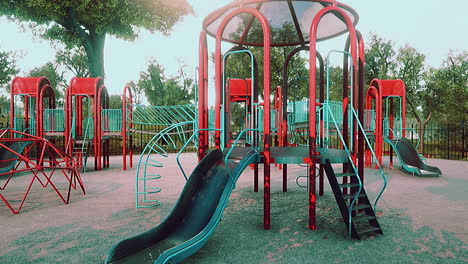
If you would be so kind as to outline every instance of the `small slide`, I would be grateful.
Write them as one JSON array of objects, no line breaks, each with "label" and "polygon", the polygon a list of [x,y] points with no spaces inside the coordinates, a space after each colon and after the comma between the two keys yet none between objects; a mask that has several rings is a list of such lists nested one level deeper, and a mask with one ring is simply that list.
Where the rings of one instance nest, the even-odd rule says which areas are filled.
[{"label": "small slide", "polygon": [[[18,161],[18,156],[13,153],[2,146],[0,144],[0,174],[6,173],[12,170],[15,166]],[[27,145],[28,145],[32,142],[26,141],[13,141],[11,142],[7,142],[3,143],[3,144],[12,150],[20,154],[22,154]]]},{"label": "small slide", "polygon": [[427,165],[421,159],[419,155],[411,142],[407,138],[403,137],[398,139],[392,139],[384,138],[392,147],[396,153],[398,157],[403,168],[410,173],[420,176],[438,176],[442,174],[439,168]]},{"label": "small slide", "polygon": [[223,153],[219,150],[213,150],[199,163],[192,173],[185,186],[175,206],[170,214],[160,225],[141,234],[124,240],[116,244],[110,251],[105,263],[177,263],[189,257],[202,247],[213,233],[221,218],[231,192],[237,180],[247,166],[258,159],[258,153],[253,151],[244,156],[238,163],[232,161],[228,164],[229,168],[225,166]]}]

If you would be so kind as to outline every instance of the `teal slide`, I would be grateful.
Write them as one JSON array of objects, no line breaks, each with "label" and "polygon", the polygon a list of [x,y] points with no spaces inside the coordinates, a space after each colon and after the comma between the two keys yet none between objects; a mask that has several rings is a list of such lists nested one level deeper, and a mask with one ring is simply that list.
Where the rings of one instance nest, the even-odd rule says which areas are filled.
[{"label": "teal slide", "polygon": [[[10,171],[14,168],[18,161],[18,156],[5,148],[1,144],[0,146],[0,174],[2,174],[6,173]],[[17,153],[22,154],[27,145],[31,144],[31,142],[29,141],[8,141],[10,142],[1,143],[5,146],[9,148]]]},{"label": "teal slide", "polygon": [[427,165],[421,159],[419,155],[413,145],[408,139],[404,137],[397,139],[389,139],[385,137],[385,141],[389,143],[392,147],[397,155],[399,159],[400,163],[404,169],[410,173],[420,176],[438,176],[442,174],[439,168]]},{"label": "teal slide", "polygon": [[230,195],[235,186],[236,181],[248,165],[258,160],[258,153],[252,150],[237,163],[231,160],[226,168],[223,153],[219,150],[213,150],[199,163],[189,178],[174,208],[167,218],[158,226],[143,233],[119,242],[110,251],[105,263],[177,263],[189,257],[202,247],[211,236],[220,220]]}]

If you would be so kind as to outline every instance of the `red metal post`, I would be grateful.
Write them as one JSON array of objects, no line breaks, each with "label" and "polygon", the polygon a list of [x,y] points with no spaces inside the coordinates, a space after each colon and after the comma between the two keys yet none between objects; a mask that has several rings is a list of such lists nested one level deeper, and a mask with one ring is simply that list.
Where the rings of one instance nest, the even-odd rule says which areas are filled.
[{"label": "red metal post", "polygon": [[[200,33],[199,42],[199,56],[198,79],[198,129],[207,129],[208,120],[207,97],[207,88],[205,85],[205,76],[207,69],[207,65],[205,65],[207,52],[206,39],[206,33],[204,30]],[[208,131],[199,131],[199,135],[198,156],[199,161],[204,157],[204,153],[208,146],[207,145]]]},{"label": "red metal post", "polygon": [[16,77],[12,80],[10,88],[10,117],[9,115],[10,123],[10,128],[14,128],[14,118],[16,113],[15,112],[15,106],[14,85],[18,77]]},{"label": "red metal post", "polygon": [[126,166],[127,144],[126,139],[127,141],[127,124],[126,105],[127,93],[128,85],[129,84],[125,85],[122,97],[122,166],[122,170],[126,171]]},{"label": "red metal post", "polygon": [[[355,94],[357,95],[358,118],[361,123],[364,119],[364,74],[365,54],[365,50],[364,41],[360,32],[356,29],[356,35],[358,43],[358,69],[357,67],[358,81],[357,79],[358,85],[354,88],[358,90]],[[361,178],[363,184],[364,182],[364,164],[365,136],[365,132],[356,128],[358,131],[357,147],[358,169],[358,173]]]},{"label": "red metal post", "polygon": [[[381,96],[378,89],[371,84],[366,94],[366,104],[365,109],[370,110],[374,109],[375,113],[375,128],[374,135],[375,141],[374,150],[377,158],[377,162],[382,165],[382,119],[382,107],[381,100],[382,102]],[[366,166],[371,166],[372,161],[372,157],[370,151],[371,150],[366,150]],[[371,102],[374,101],[374,104]]]},{"label": "red metal post", "polygon": [[[403,81],[400,80],[402,87],[402,93],[401,95],[402,99],[401,103],[402,103],[401,109],[402,127],[403,128],[406,128],[406,88]],[[402,136],[405,137],[406,137],[406,130],[404,129],[402,131]]]},{"label": "red metal post", "polygon": [[[320,79],[319,88],[319,100],[321,104],[323,104],[325,99],[325,67],[323,58],[320,53],[317,52],[316,54],[319,64],[320,69],[319,74],[319,81]],[[319,195],[322,196],[324,195],[324,168],[322,164],[320,164],[319,167]],[[324,123],[323,112],[322,110],[322,115],[320,118],[320,132],[321,134],[320,136],[323,140],[324,134]],[[323,143],[318,147],[322,148],[323,147]]]},{"label": "red metal post", "polygon": [[[131,134],[127,141],[127,133],[131,130],[133,122],[127,122],[127,119],[132,120],[133,101],[133,97],[132,92],[128,84],[124,88],[122,99],[122,146],[123,170],[126,170],[126,160],[127,152],[129,155],[129,167],[132,168],[132,145],[133,147]],[[129,116],[127,116],[127,104],[129,111]],[[127,151],[128,148],[128,153]]]},{"label": "red metal post", "polygon": [[[235,16],[241,13],[249,13],[256,17],[260,23],[263,30],[264,46],[264,153],[263,153],[265,162],[264,165],[264,229],[270,229],[270,165],[271,161],[270,154],[270,132],[271,128],[270,119],[270,28],[267,20],[261,12],[257,9],[243,6],[229,13],[223,20],[218,28],[216,36],[215,63],[215,74],[216,96],[215,114],[216,116],[216,128],[220,128],[221,95],[219,94],[221,91],[222,78],[221,59],[221,37],[228,22]],[[216,145],[219,146],[219,134],[216,137]]]},{"label": "red metal post", "polygon": [[[316,107],[315,103],[316,99],[316,62],[317,58],[316,53],[316,41],[318,26],[321,19],[328,13],[333,13],[340,16],[346,24],[350,35],[351,47],[351,51],[350,51],[353,61],[353,76],[356,76],[356,68],[357,64],[356,59],[357,47],[356,38],[356,34],[353,23],[345,11],[340,9],[336,6],[329,6],[319,11],[314,18],[310,30],[310,54],[309,61],[310,65],[309,80],[309,107],[310,111],[309,116],[309,157],[310,161],[309,180],[309,222],[308,227],[314,231],[316,228],[316,195],[315,191],[316,187],[315,173],[316,153],[316,110],[315,112]],[[356,83],[357,78],[353,78],[354,83]]]}]

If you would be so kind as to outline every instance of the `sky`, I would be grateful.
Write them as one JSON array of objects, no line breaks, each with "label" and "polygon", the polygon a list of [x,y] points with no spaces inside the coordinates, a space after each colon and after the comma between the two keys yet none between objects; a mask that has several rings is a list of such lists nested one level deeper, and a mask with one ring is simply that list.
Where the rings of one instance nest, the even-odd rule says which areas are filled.
[{"label": "sky", "polygon": [[[357,27],[363,34],[365,41],[369,41],[369,36],[372,32],[385,39],[394,41],[396,48],[408,44],[426,55],[426,64],[438,68],[451,50],[458,52],[468,50],[468,17],[466,13],[468,9],[468,0],[452,0],[448,1],[426,0],[342,0],[341,2],[350,6],[356,10],[359,15],[359,22]],[[198,61],[198,40],[203,19],[211,12],[231,2],[230,0],[188,0],[196,14],[184,17],[182,21],[175,26],[170,36],[142,31],[139,39],[133,42],[122,41],[111,36],[107,37],[105,47],[105,65],[106,77],[105,82],[110,94],[121,94],[126,82],[138,80],[140,72],[145,70],[149,60],[156,59],[165,69],[166,76],[176,76],[180,64],[186,65],[185,70],[189,76],[194,76]],[[33,68],[54,60],[55,52],[50,43],[33,36],[30,29],[20,30],[16,24],[0,17],[0,51],[15,51],[23,55],[17,62],[23,76]],[[342,49],[344,45],[344,36],[319,45],[322,55],[333,49]]]}]

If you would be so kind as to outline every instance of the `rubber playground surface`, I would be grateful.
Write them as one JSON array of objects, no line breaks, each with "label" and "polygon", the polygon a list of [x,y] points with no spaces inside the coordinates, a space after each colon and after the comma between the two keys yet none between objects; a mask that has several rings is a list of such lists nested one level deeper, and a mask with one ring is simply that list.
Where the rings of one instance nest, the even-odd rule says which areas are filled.
[{"label": "rubber playground surface", "polygon": [[[325,182],[325,195],[318,198],[317,220],[318,230],[312,231],[307,229],[307,190],[296,185],[296,176],[305,175],[305,167],[290,166],[287,193],[281,191],[281,171],[272,167],[271,230],[263,230],[263,190],[257,193],[253,192],[253,173],[248,167],[240,178],[232,194],[222,220],[211,238],[203,248],[183,263],[468,263],[468,162],[429,159],[428,163],[441,169],[444,174],[440,177],[416,177],[401,171],[397,160],[393,168],[383,165],[390,182],[379,203],[377,214],[384,236],[376,235],[360,241],[349,237],[329,185]],[[135,168],[121,171],[121,157],[111,157],[111,168],[100,171],[92,171],[93,163],[88,164],[89,171],[81,174],[87,194],[83,195],[79,190],[74,190],[69,204],[63,204],[52,188],[43,188],[38,184],[34,184],[21,212],[14,216],[2,202],[0,206],[0,263],[103,263],[111,247],[120,240],[140,233],[157,225],[169,214],[181,191],[185,181],[176,164],[174,154],[164,159],[163,178],[154,181],[154,186],[163,188],[162,192],[152,196],[164,203],[160,207],[135,209]],[[21,174],[14,177],[6,190],[1,193],[12,200],[20,200],[32,176],[28,174]],[[382,183],[376,171],[369,168],[366,172],[366,190],[372,200]],[[189,175],[196,164],[195,154],[182,154],[181,162]],[[58,176],[55,181],[60,190],[65,189]]]}]

